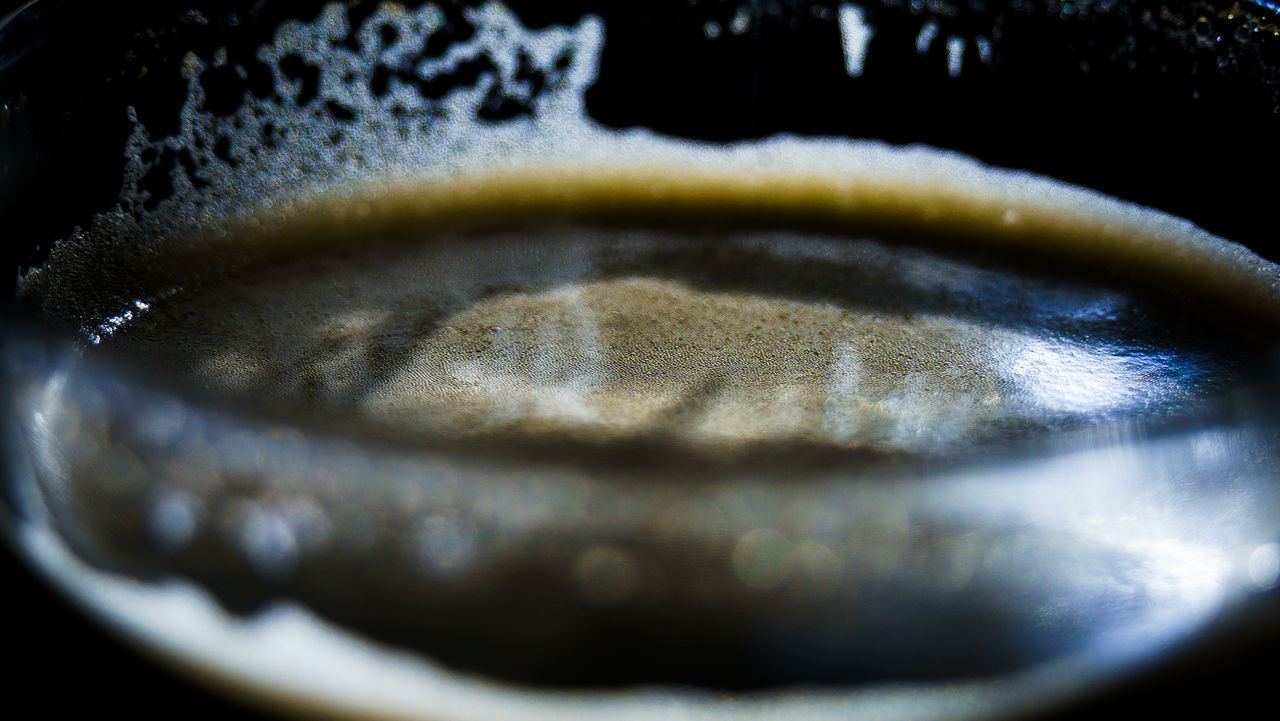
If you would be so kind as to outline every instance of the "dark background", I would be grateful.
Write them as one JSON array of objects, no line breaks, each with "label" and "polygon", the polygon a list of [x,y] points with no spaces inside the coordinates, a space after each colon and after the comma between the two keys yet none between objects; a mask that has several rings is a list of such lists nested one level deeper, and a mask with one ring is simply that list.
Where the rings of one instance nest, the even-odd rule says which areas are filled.
[{"label": "dark background", "polygon": [[[666,132],[716,140],[763,136],[781,129],[819,134],[841,132],[897,139],[923,139],[1011,167],[1029,167],[1169,210],[1276,257],[1277,237],[1268,210],[1277,184],[1271,180],[1279,152],[1272,133],[1275,82],[1258,80],[1258,74],[1270,72],[1274,49],[1242,51],[1230,44],[1238,26],[1223,25],[1221,9],[1209,3],[1173,3],[1186,18],[1211,17],[1213,44],[1203,40],[1193,21],[1179,31],[1160,30],[1130,44],[1127,33],[1159,25],[1163,3],[1134,1],[1130,15],[1089,16],[1061,24],[1074,57],[1090,57],[1098,67],[1093,78],[1069,80],[1066,67],[1054,83],[1053,60],[1031,45],[1009,49],[1043,61],[1005,69],[1004,77],[1015,79],[1022,99],[1015,107],[1007,99],[1008,87],[974,75],[952,84],[944,76],[922,76],[915,93],[903,95],[900,82],[867,80],[858,90],[860,104],[834,105],[826,88],[845,83],[838,53],[824,67],[788,67],[786,58],[800,56],[793,36],[774,34],[776,65],[770,73],[747,73],[731,53],[713,61],[691,63],[701,40],[674,33],[681,24],[676,2],[640,4],[618,0],[611,13],[633,12],[629,33],[610,34],[617,55],[602,62],[601,78],[588,103],[598,121],[617,126],[644,125]],[[261,719],[234,701],[200,691],[153,664],[84,619],[48,589],[5,546],[0,549],[0,576],[4,585],[4,644],[11,670],[4,673],[5,700],[28,717],[75,717],[120,713],[135,719]],[[1079,703],[1057,715],[1064,719],[1130,714],[1183,718],[1239,716],[1251,701],[1265,718],[1274,714],[1280,652],[1273,634],[1242,640],[1216,654],[1185,660],[1120,691]],[[6,216],[7,251],[19,235],[44,241],[62,234],[75,217],[49,222],[59,210],[43,199],[56,189],[52,177],[15,190],[25,216],[39,219],[27,226],[14,215]],[[543,3],[515,2],[531,24],[571,16],[577,3]],[[636,47],[652,45],[656,36],[668,50],[641,70],[625,58],[629,37]],[[47,159],[54,167],[92,149],[100,138],[68,138],[66,156]],[[873,115],[858,111],[867,104],[896,104],[898,112]],[[93,191],[107,199],[115,190],[107,180]],[[686,111],[676,115],[660,110],[674,99]],[[495,113],[519,112],[518,106],[496,102]],[[0,14],[23,3],[0,0]],[[1174,57],[1187,64],[1161,67],[1161,60]],[[1106,119],[1095,118],[1098,107],[1113,109]],[[906,37],[919,27],[901,19]],[[130,3],[103,3],[103,7],[128,8]],[[58,133],[56,122],[39,132]],[[785,114],[765,111],[770,107],[788,108]],[[1032,13],[1017,22],[1039,22]],[[918,62],[907,52],[899,62]]]},{"label": "dark background", "polygon": [[[16,556],[8,543],[0,543],[0,618],[5,619],[0,639],[9,670],[0,674],[5,716],[12,718],[83,719],[117,715],[142,721],[168,721],[172,719],[267,721],[275,716],[264,716],[240,704],[197,689],[147,659],[89,621],[55,593]],[[0,0],[0,17],[26,4],[26,0]],[[13,243],[11,231],[0,232],[7,247]],[[124,8],[126,1],[112,4]]]}]

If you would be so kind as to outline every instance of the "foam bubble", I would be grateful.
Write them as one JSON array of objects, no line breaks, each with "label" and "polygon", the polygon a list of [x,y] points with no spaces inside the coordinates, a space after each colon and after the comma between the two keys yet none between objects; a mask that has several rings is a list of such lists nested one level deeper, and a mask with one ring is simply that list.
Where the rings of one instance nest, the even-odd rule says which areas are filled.
[{"label": "foam bubble", "polygon": [[[470,36],[452,36],[443,10],[431,2],[413,10],[388,2],[354,28],[336,1],[311,22],[285,22],[256,57],[269,68],[274,92],[262,98],[248,93],[233,111],[208,107],[205,76],[228,62],[225,53],[185,59],[188,93],[177,134],[157,138],[135,118],[119,205],[55,246],[48,261],[21,280],[20,295],[42,307],[47,317],[92,339],[109,335],[186,278],[170,260],[217,249],[231,232],[243,247],[272,244],[290,223],[310,232],[398,214],[425,220],[455,204],[475,211],[499,195],[528,207],[608,202],[708,204],[725,208],[777,207],[842,218],[943,220],[955,226],[991,226],[992,242],[1025,243],[1025,238],[1048,234],[1067,255],[1095,255],[1100,263],[1265,308],[1280,308],[1276,268],[1242,248],[1209,235],[1185,221],[1043,177],[991,168],[956,153],[918,146],[896,147],[866,139],[777,137],[725,145],[703,144],[670,138],[640,129],[620,131],[597,126],[584,111],[584,93],[594,81],[605,29],[599,17],[585,14],[575,25],[529,30],[503,5],[494,1],[464,12]],[[162,196],[150,180],[169,167],[170,193]],[[435,40],[444,40],[440,53],[425,57],[421,50]],[[919,41],[927,49],[933,39],[927,23]],[[1200,272],[1206,262],[1219,272]]]}]

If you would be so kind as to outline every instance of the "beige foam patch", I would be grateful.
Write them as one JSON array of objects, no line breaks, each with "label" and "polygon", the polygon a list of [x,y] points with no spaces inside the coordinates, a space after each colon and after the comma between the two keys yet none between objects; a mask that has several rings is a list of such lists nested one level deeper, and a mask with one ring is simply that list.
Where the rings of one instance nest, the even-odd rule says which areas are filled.
[{"label": "beige foam patch", "polygon": [[1172,325],[1199,322],[1173,313],[1148,317],[1147,300],[1113,285],[991,267],[879,240],[787,232],[614,229],[569,225],[472,235],[442,235],[300,258],[177,294],[129,325],[112,343],[168,370],[192,374],[205,386],[294,406],[338,423],[411,441],[499,436],[603,442],[653,440],[712,449],[763,443],[814,444],[894,453],[935,451],[1033,429],[1047,430],[1123,412],[1163,412],[1217,389],[1239,370],[1230,349],[1169,338]]}]

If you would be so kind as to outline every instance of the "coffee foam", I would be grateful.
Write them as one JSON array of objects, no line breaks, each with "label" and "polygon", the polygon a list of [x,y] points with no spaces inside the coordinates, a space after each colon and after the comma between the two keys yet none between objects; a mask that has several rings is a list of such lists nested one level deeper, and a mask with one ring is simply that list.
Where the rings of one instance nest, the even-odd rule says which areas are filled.
[{"label": "coffee foam", "polygon": [[[148,303],[193,280],[192,267],[220,257],[304,251],[348,237],[353,223],[370,232],[493,215],[511,217],[540,213],[712,211],[726,213],[780,212],[795,218],[919,230],[943,225],[996,246],[1081,259],[1127,276],[1170,285],[1217,304],[1246,308],[1262,324],[1280,319],[1280,277],[1274,265],[1181,219],[1033,174],[992,168],[954,152],[864,140],[780,137],[723,145],[684,141],[641,130],[614,131],[595,124],[584,111],[584,91],[594,81],[605,28],[598,17],[586,14],[575,26],[529,30],[499,2],[464,11],[475,32],[431,59],[418,56],[429,39],[446,33],[446,15],[433,3],[413,11],[389,2],[354,28],[340,3],[330,3],[314,22],[287,21],[257,55],[271,70],[276,92],[266,99],[246,95],[242,106],[224,117],[205,110],[204,72],[227,64],[226,53],[187,58],[183,70],[190,86],[177,135],[157,139],[135,121],[119,205],[55,246],[48,261],[21,280],[19,295],[41,307],[46,317],[95,341],[131,320]],[[174,163],[169,197],[154,197],[146,181],[165,152],[189,152],[192,163]],[[374,75],[387,70],[451,88],[438,99],[426,96],[419,85],[392,79],[382,94],[374,94]],[[494,95],[522,104],[529,115],[496,123],[485,119],[483,109]],[[291,57],[318,69],[319,81],[313,99],[283,65]],[[494,67],[470,85],[451,78],[462,64],[483,57]],[[395,29],[394,42],[384,45],[383,27]],[[528,83],[530,71],[546,82]]]}]

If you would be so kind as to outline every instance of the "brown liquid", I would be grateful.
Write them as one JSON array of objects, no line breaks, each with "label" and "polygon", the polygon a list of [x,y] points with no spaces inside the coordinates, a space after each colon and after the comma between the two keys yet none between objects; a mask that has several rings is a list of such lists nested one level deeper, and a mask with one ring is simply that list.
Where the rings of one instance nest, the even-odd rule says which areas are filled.
[{"label": "brown liquid", "polygon": [[[760,212],[731,182],[642,197],[625,183],[581,185],[513,199],[502,182],[477,195],[398,191],[362,201],[323,202],[230,236],[230,243],[255,247],[258,259],[190,282],[127,325],[107,343],[136,354],[148,368],[190,376],[208,388],[303,411],[330,425],[412,443],[457,440],[542,444],[561,440],[592,445],[640,441],[735,453],[781,446],[813,446],[881,454],[928,453],[1125,417],[1175,414],[1255,370],[1262,362],[1266,325],[1227,333],[1203,311],[1268,292],[1263,274],[1234,258],[1224,243],[1215,274],[1195,273],[1196,259],[1174,262],[1161,242],[1103,221],[1074,223],[1072,217],[989,211],[982,218],[935,194],[865,199],[859,212],[824,206],[820,189],[794,194],[775,212]],[[1009,217],[1034,218],[1031,230],[1010,234]],[[574,219],[564,219],[567,198],[596,200],[573,208]],[[1253,283],[1224,288],[1234,273]],[[462,209],[445,201],[465,197]]]},{"label": "brown liquid", "polygon": [[[791,451],[917,458],[1120,420],[1166,417],[1190,408],[1262,368],[1273,333],[1275,268],[1233,246],[1186,229],[992,205],[981,218],[922,189],[864,214],[826,202],[818,184],[765,208],[775,193],[710,183],[698,195],[645,196],[639,186],[585,181],[511,203],[501,185],[397,190],[353,200],[328,199],[209,238],[153,248],[153,264],[104,263],[97,276],[53,273],[94,257],[64,255],[25,288],[64,324],[82,318],[133,365],[359,435],[486,452],[389,454],[262,422],[145,400],[134,410],[107,402],[94,384],[50,382],[33,402],[31,427],[58,514],[93,557],[134,569],[195,579],[232,609],[255,608],[282,595],[365,637],[421,652],[451,668],[519,682],[582,685],[651,683],[760,686],[817,680],[896,681],[1004,673],[1075,651],[1083,638],[1181,606],[1217,577],[1216,551],[1169,521],[1200,505],[1187,492],[1219,493],[1238,445],[1206,443],[1205,486],[1185,483],[1182,456],[1160,456],[1168,444],[1136,444],[1137,460],[1115,466],[1108,444],[1069,463],[941,464],[934,474],[911,465],[804,465]],[[1204,507],[1230,516],[1267,515],[1253,494],[1239,507],[1210,495]],[[497,456],[512,446],[557,454],[554,466]],[[125,312],[90,295],[123,297]],[[619,463],[593,466],[584,450]],[[742,464],[687,464],[708,457]],[[74,283],[107,276],[116,285]]]}]

